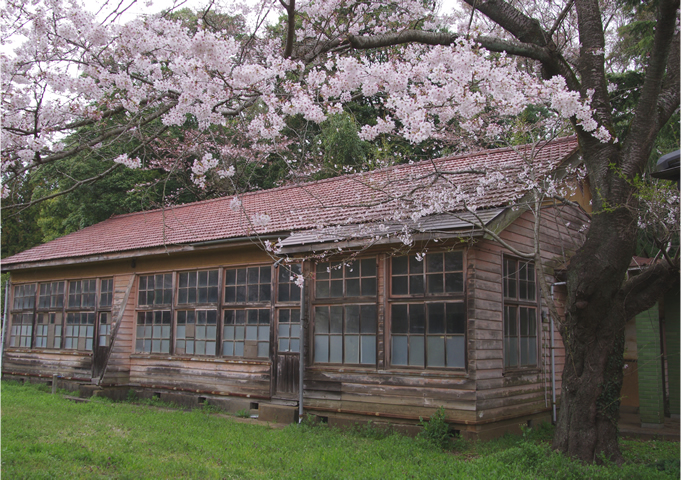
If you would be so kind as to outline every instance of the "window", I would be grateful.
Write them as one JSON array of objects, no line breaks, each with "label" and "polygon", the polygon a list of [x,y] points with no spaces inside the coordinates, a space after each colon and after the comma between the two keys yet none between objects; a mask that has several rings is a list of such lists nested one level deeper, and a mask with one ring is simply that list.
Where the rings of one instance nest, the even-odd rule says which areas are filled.
[{"label": "window", "polygon": [[112,316],[111,312],[101,312],[99,315],[99,340],[98,345],[101,347],[108,347],[110,342],[111,331],[112,323]]},{"label": "window", "polygon": [[300,351],[300,309],[294,308],[290,309],[282,308],[278,310],[278,352],[294,352],[296,353]]},{"label": "window", "polygon": [[37,315],[36,326],[35,348],[44,348],[57,349],[61,348],[62,324],[62,312],[54,312],[52,313],[40,313]]},{"label": "window", "polygon": [[463,303],[415,303],[411,304],[392,304],[391,316],[392,365],[403,365],[435,367],[464,367],[465,337],[465,309]]},{"label": "window", "polygon": [[334,265],[330,262],[317,263],[315,277],[315,295],[316,299],[327,298],[358,297],[365,296],[376,296],[377,291],[376,268],[376,258],[370,258],[356,261],[349,265],[338,264]]},{"label": "window", "polygon": [[33,310],[35,306],[35,302],[36,284],[26,284],[22,285],[16,285],[14,288],[13,309],[20,311],[12,315],[12,327],[10,333],[10,347],[31,348],[32,344],[34,314]]},{"label": "window", "polygon": [[68,308],[95,308],[96,286],[96,279],[91,279],[89,280],[78,280],[69,282],[69,293]]},{"label": "window", "polygon": [[91,312],[81,312],[77,313],[67,313],[64,340],[64,348],[66,349],[91,351],[93,347],[95,320],[95,313]]},{"label": "window", "polygon": [[225,303],[237,303],[270,302],[271,298],[271,266],[264,266],[260,267],[253,267],[233,269],[227,269],[225,272]]},{"label": "window", "polygon": [[440,253],[428,253],[423,260],[419,261],[416,256],[392,257],[392,276],[391,280],[393,296],[438,295],[463,292],[463,254],[459,251]]},{"label": "window", "polygon": [[35,304],[35,300],[36,284],[27,284],[25,285],[18,285],[14,287],[13,309],[18,310],[33,310]]},{"label": "window", "polygon": [[504,319],[504,367],[510,368],[537,366],[537,301],[535,272],[533,263],[504,257],[503,270]]},{"label": "window", "polygon": [[334,305],[332,306],[316,306],[314,310],[315,318],[314,353],[315,363],[376,364],[376,305]]},{"label": "window", "polygon": [[217,303],[218,299],[218,270],[212,270],[210,271],[205,271],[183,272],[178,274],[178,299],[177,303],[180,305],[197,303],[201,304],[210,303]]},{"label": "window", "polygon": [[[177,311],[177,318],[176,345],[175,354],[204,355],[215,355],[217,342],[217,310],[190,310],[188,311]],[[216,297],[217,295],[217,285],[216,287]]]},{"label": "window", "polygon": [[113,278],[108,279],[102,279],[100,282],[100,300],[99,304],[100,308],[105,307],[112,307],[113,289]]},{"label": "window", "polygon": [[137,319],[136,342],[135,351],[138,353],[162,353],[166,354],[170,353],[171,319],[171,313],[168,309],[163,311],[152,311],[138,312]]},{"label": "window", "polygon": [[143,276],[139,276],[138,297],[138,306],[169,305],[172,303],[172,274],[162,274]]},{"label": "window", "polygon": [[294,283],[293,276],[301,274],[301,264],[294,264],[290,265],[282,265],[278,267],[278,289],[277,302],[300,302],[300,287]]},{"label": "window", "polygon": [[392,366],[414,366],[432,368],[465,368],[465,347],[466,309],[463,301],[464,297],[463,252],[459,251],[429,253],[421,260],[414,255],[391,258],[390,339],[391,362]]},{"label": "window", "polygon": [[24,313],[22,314],[16,314],[12,316],[12,326],[10,338],[10,346],[13,347],[31,348],[31,341],[33,330],[33,314],[29,313]]},{"label": "window", "polygon": [[58,282],[44,283],[40,284],[39,293],[39,298],[38,309],[47,309],[62,308],[64,303],[65,283],[63,280]]},{"label": "window", "polygon": [[270,308],[266,309],[251,309],[225,310],[223,320],[223,331],[222,354],[226,356],[242,356],[251,358],[258,357],[269,358],[270,324]]}]

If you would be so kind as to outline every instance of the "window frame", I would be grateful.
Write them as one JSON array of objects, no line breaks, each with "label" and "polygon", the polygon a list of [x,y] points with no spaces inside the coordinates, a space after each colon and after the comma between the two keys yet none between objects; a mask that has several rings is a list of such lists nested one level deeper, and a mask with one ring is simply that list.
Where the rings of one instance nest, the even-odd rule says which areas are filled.
[{"label": "window frame", "polygon": [[[537,279],[537,272],[533,261],[521,259],[513,256],[504,254],[502,258],[502,350],[503,369],[506,372],[536,370],[540,368],[539,350],[540,334],[540,296]],[[513,323],[515,335],[510,338],[515,338],[515,363],[508,364],[507,355],[511,355],[509,346],[510,342],[507,342],[508,334],[507,310],[514,309],[515,313]],[[523,338],[534,338],[534,341],[527,342],[528,349],[527,354],[531,356],[531,345],[534,344],[534,363],[521,364],[521,360],[523,352]],[[534,319],[527,318],[527,326],[531,333],[531,327],[534,326],[534,335],[522,335],[522,309],[534,312]],[[510,278],[507,273],[507,262],[514,262],[514,296],[507,296],[507,291],[510,291]],[[525,279],[520,278],[519,273],[522,269],[521,264],[525,267],[531,266],[533,277],[531,281],[526,274]],[[531,285],[535,299],[521,298],[521,282],[525,282],[525,290],[529,293]]]},{"label": "window frame", "polygon": [[[311,364],[318,367],[376,369],[379,363],[379,352],[378,345],[380,332],[379,327],[379,299],[383,296],[379,289],[380,265],[378,255],[371,255],[354,259],[350,262],[339,261],[335,262],[330,260],[312,264],[314,283],[310,308],[311,327],[309,332]],[[359,307],[359,318],[361,323],[361,308],[369,305],[375,309],[375,317],[373,323],[373,333],[362,335],[362,331],[352,332],[346,331],[347,325],[346,312],[348,307]],[[340,337],[340,348],[341,362],[318,361],[318,337],[327,337],[327,359],[331,359],[331,337]],[[370,363],[366,362],[362,363],[362,336],[372,336],[374,340],[373,347],[374,361]],[[346,362],[347,337],[358,337],[358,362]],[[341,308],[341,333],[330,333],[331,317],[330,313],[332,308]],[[317,319],[317,308],[329,308],[329,332],[319,331],[320,324]],[[362,284],[365,278],[375,284],[375,293],[371,295],[362,294]],[[342,296],[331,296],[331,281],[342,281]],[[328,282],[330,295],[319,297],[319,282]],[[348,295],[348,281],[357,281],[359,295]],[[319,270],[319,264],[329,264],[328,278],[318,278]],[[364,266],[366,261],[373,261],[375,266],[373,270],[373,274],[363,275]],[[333,271],[339,271],[340,275],[334,275]],[[333,269],[337,265],[341,265],[340,269]]]},{"label": "window frame", "polygon": [[[418,371],[432,371],[443,370],[449,372],[466,372],[468,368],[468,342],[467,273],[466,259],[468,250],[464,248],[452,248],[427,252],[422,260],[423,267],[421,272],[411,273],[411,263],[417,259],[415,254],[388,256],[386,269],[386,321],[385,332],[386,368],[393,370]],[[394,332],[393,306],[404,305],[410,310],[412,305],[422,305],[424,314],[424,333],[407,333],[407,350],[406,354],[407,364],[393,364],[395,357],[393,350],[394,346],[394,337],[405,336],[403,332]],[[463,333],[450,333],[446,331],[446,312],[445,315],[445,333],[429,332],[429,324],[428,313],[430,306],[444,304],[447,313],[447,305],[451,304],[462,305],[463,311]],[[428,365],[429,348],[428,350],[429,337],[445,336],[444,365]],[[463,365],[447,366],[447,343],[448,337],[462,338],[463,348]],[[394,293],[393,277],[410,277],[420,274],[424,292],[410,293],[410,280],[407,280],[407,294],[401,293]],[[421,336],[423,340],[423,364],[409,364],[410,345],[412,336]],[[428,293],[429,275],[437,275],[439,272],[442,276],[442,292]],[[447,291],[446,284],[448,274],[456,274],[461,276],[461,291]],[[442,272],[428,271],[428,258],[434,255],[442,255]],[[394,268],[393,258],[407,257],[408,272],[393,274]],[[461,254],[460,263],[460,268],[452,269],[447,269],[446,253],[457,253]]]}]

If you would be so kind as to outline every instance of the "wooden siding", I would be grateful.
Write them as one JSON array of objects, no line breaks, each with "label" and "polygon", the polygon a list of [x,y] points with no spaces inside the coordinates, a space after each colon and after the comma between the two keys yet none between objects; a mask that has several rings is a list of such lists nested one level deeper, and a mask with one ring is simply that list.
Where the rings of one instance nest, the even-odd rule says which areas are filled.
[{"label": "wooden siding", "polygon": [[249,396],[255,398],[270,398],[270,382],[271,366],[270,362],[233,361],[216,358],[185,358],[155,355],[139,355],[135,354],[131,356],[130,384],[150,387],[154,386],[203,393],[210,393],[226,395]]},{"label": "wooden siding", "polygon": [[[538,347],[539,363],[536,368],[508,370],[504,368],[503,347],[503,317],[502,262],[504,254],[513,256],[499,243],[487,240],[478,243],[468,257],[469,312],[469,323],[475,323],[475,339],[470,347],[469,363],[476,365],[474,374],[476,385],[476,414],[478,420],[529,414],[551,408],[550,325],[547,313],[546,298],[550,293],[542,295],[538,333]],[[569,258],[583,241],[582,234],[579,230],[589,219],[582,211],[571,207],[551,207],[543,209],[540,227],[540,237],[542,256],[547,272],[547,281],[550,286],[556,281],[551,275],[556,268],[564,268]],[[500,233],[500,237],[511,246],[522,252],[531,252],[534,235],[534,218],[529,212],[525,212]],[[557,395],[560,395],[561,379],[565,355],[562,340],[555,325],[555,372]],[[564,288],[555,286],[554,297],[560,314],[563,314]]]}]

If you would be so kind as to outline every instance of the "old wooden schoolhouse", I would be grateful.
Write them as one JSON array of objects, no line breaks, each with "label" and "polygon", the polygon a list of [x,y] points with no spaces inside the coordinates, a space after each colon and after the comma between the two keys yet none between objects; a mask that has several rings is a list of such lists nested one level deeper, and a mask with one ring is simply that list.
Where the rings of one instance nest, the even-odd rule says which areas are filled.
[{"label": "old wooden schoolhouse", "polygon": [[[59,386],[123,397],[129,392],[194,405],[209,403],[234,411],[247,408],[272,421],[295,421],[301,399],[304,412],[335,424],[368,420],[411,426],[443,405],[448,423],[467,437],[487,437],[551,415],[553,389],[559,402],[563,354],[560,335],[548,316],[544,299],[551,295],[559,300],[564,290],[557,274],[581,243],[589,217],[588,189],[576,189],[572,204],[544,203],[539,234],[551,292],[540,292],[534,263],[518,257],[479,227],[483,224],[511,247],[524,251],[533,249],[535,218],[523,205],[524,192],[514,182],[480,185],[481,170],[523,176],[530,153],[538,181],[551,175],[573,182],[570,169],[579,163],[577,140],[571,136],[542,145],[499,149],[387,168],[373,174],[356,174],[161,209],[118,216],[2,260],[2,271],[12,273],[2,366],[3,378],[58,382]],[[417,220],[396,220],[395,214],[408,202],[425,204],[441,182],[449,182],[456,193],[477,192],[475,213],[453,203]],[[303,299],[296,280],[298,272],[304,276]],[[412,244],[405,246],[406,224],[410,227]],[[267,242],[278,245],[273,253],[262,247]]]}]

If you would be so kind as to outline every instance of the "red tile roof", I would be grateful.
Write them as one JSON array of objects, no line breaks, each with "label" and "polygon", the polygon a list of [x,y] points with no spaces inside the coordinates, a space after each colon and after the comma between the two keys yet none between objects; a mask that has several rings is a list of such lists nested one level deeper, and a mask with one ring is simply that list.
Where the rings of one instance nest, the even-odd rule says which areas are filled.
[{"label": "red tile roof", "polygon": [[[97,224],[4,259],[4,265],[62,259],[206,241],[250,236],[255,233],[288,235],[293,231],[325,226],[363,223],[391,218],[399,204],[388,195],[397,196],[411,191],[424,175],[432,174],[436,165],[441,172],[473,169],[502,171],[507,175],[516,174],[522,170],[524,160],[518,152],[529,151],[530,146],[499,149],[387,168],[368,174],[358,174],[243,194],[240,198],[243,207],[235,209],[230,207],[233,196],[171,207],[163,209],[116,216]],[[540,172],[546,173],[576,152],[578,145],[575,137],[567,137],[545,144],[534,157]],[[479,209],[507,205],[521,195],[516,186],[498,184],[488,188],[478,203]],[[469,173],[449,176],[452,182],[464,190],[476,189],[482,175]],[[269,215],[269,222],[257,227],[250,221],[254,214]]]}]

